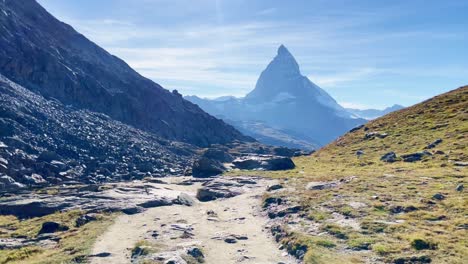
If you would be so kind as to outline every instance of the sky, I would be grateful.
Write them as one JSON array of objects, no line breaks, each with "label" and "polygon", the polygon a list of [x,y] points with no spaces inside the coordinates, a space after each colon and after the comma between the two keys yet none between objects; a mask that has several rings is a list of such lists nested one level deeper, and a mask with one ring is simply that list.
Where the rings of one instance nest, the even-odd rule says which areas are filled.
[{"label": "sky", "polygon": [[368,108],[383,108],[396,103],[408,106],[442,93],[468,84],[468,0],[411,0],[378,1],[370,0],[204,0],[38,0],[48,11],[111,53],[121,58],[142,75],[151,79],[168,89],[176,89],[184,95],[194,95],[211,98],[228,95],[243,96],[254,88],[259,75],[276,54],[279,45],[284,44],[295,57],[300,66],[302,74],[331,94],[343,106],[363,109]]}]

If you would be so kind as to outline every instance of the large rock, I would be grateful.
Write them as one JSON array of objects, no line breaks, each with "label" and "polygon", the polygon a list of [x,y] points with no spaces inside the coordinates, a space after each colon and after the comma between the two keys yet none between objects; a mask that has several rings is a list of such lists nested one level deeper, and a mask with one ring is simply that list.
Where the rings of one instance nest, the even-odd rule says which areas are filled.
[{"label": "large rock", "polygon": [[231,162],[235,159],[234,158],[231,154],[230,155],[225,147],[218,147],[216,148],[210,148],[204,151],[202,155],[203,157],[221,162],[225,163],[230,162]]},{"label": "large rock", "polygon": [[392,163],[396,161],[397,161],[397,157],[395,153],[395,152],[391,151],[393,152],[389,152],[383,155],[380,159],[380,160],[385,162]]},{"label": "large rock", "polygon": [[427,151],[424,151],[422,152],[413,153],[409,154],[401,155],[401,158],[406,162],[413,162],[422,160],[425,157],[433,155],[431,153]]},{"label": "large rock", "polygon": [[296,166],[291,159],[287,157],[274,156],[266,155],[261,155],[255,156],[251,155],[251,156],[242,157],[237,159],[233,161],[233,164],[236,168],[244,170],[285,170],[292,169]]},{"label": "large rock", "polygon": [[226,170],[221,162],[211,159],[204,157],[200,157],[200,158],[194,161],[192,168],[192,173],[194,177],[208,177],[217,175],[221,174]]},{"label": "large rock", "polygon": [[66,226],[55,222],[44,222],[40,231],[39,230],[39,234],[52,233],[64,231],[66,231],[70,228]]}]

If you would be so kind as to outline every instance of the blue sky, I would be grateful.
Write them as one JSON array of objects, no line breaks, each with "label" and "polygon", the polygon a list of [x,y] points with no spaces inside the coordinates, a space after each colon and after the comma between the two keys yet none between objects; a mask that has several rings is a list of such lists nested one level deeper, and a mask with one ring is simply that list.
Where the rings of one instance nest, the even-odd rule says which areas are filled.
[{"label": "blue sky", "polygon": [[374,107],[381,108],[396,103],[408,106],[443,92],[468,84],[468,0],[439,1],[417,0],[408,1],[306,0],[302,1],[258,0],[83,0],[68,1],[58,0],[38,0],[47,10],[113,54],[118,56],[143,75],[154,80],[168,89],[178,89],[183,95],[198,95],[204,97],[215,97],[225,95],[243,96],[254,88],[258,76],[274,56],[279,45],[284,44],[296,58],[301,67],[301,72],[328,92],[343,106],[362,108]]}]

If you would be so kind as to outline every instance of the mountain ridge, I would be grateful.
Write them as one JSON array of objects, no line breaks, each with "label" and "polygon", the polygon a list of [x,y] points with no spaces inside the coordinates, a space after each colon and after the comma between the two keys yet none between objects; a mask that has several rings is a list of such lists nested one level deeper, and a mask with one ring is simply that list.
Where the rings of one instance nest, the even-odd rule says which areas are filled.
[{"label": "mountain ridge", "polygon": [[151,132],[168,139],[181,141],[200,146],[206,146],[216,143],[223,144],[237,140],[248,141],[253,140],[243,135],[232,127],[206,113],[197,106],[183,99],[177,91],[170,92],[152,81],[140,75],[132,69],[122,60],[104,50],[77,32],[70,26],[56,19],[34,0],[17,1],[8,0],[0,2],[0,23],[2,35],[0,39],[0,72],[13,81],[48,98],[54,98],[65,104],[107,114],[114,119]]}]

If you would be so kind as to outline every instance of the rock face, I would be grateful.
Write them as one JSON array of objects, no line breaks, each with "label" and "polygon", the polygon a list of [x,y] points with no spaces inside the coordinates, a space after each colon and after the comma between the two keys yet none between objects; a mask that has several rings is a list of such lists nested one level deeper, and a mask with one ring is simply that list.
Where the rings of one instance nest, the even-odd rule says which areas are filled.
[{"label": "rock face", "polygon": [[148,175],[163,175],[172,174],[181,175],[186,167],[190,166],[196,147],[187,144],[168,141],[153,134],[142,131],[111,119],[105,115],[66,106],[56,101],[48,100],[9,80],[0,74],[0,124],[10,129],[2,131],[0,138],[0,191],[9,191],[28,186],[42,186],[46,184],[58,184],[78,182],[93,183],[122,180],[140,179]]},{"label": "rock face", "polygon": [[225,120],[248,135],[252,136],[267,144],[272,144],[290,147],[297,147],[309,150],[328,143],[357,125],[365,123],[364,119],[357,118],[342,107],[326,92],[301,74],[298,64],[293,56],[282,44],[275,57],[261,74],[254,89],[244,98],[223,98],[210,100],[196,97],[185,97],[197,104],[206,111]]},{"label": "rock face", "polygon": [[[81,109],[85,109],[106,114],[112,118],[141,129],[155,133],[163,138],[180,141],[200,146],[205,146],[215,143],[226,143],[235,140],[252,140],[220,120],[209,115],[192,103],[183,99],[179,93],[167,91],[159,85],[141,76],[120,59],[110,54],[77,32],[72,27],[59,21],[51,15],[34,0],[6,0],[0,2],[0,26],[1,30],[0,47],[0,73],[15,82],[49,99],[53,98],[63,103]],[[3,134],[11,134],[21,128],[9,126],[4,127],[0,121],[0,126]]]}]

